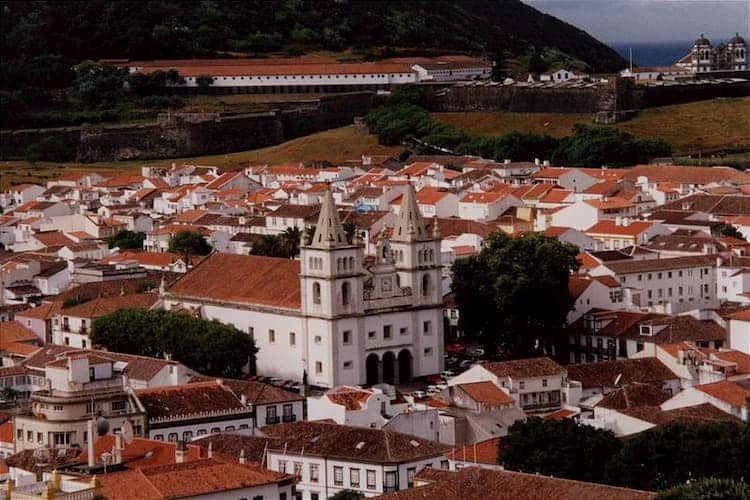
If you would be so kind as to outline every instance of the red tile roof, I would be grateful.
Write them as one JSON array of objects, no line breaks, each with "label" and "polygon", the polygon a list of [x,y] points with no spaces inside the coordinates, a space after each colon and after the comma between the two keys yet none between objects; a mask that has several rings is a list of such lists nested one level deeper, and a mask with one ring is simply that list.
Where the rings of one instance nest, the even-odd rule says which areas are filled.
[{"label": "red tile roof", "polygon": [[69,316],[83,318],[97,318],[111,313],[121,309],[148,309],[156,303],[159,298],[156,293],[143,293],[137,294],[109,297],[96,298],[75,306],[61,310],[60,314],[64,316]]},{"label": "red tile roof", "polygon": [[563,374],[565,370],[551,359],[547,357],[532,358],[495,362],[482,362],[480,365],[498,377],[510,377],[516,379],[557,375]]},{"label": "red tile roof", "polygon": [[488,406],[495,406],[513,404],[515,400],[491,381],[490,381],[484,381],[480,382],[457,384],[465,393],[475,401]]},{"label": "red tile roof", "polygon": [[635,237],[652,227],[654,223],[645,221],[630,221],[627,225],[623,224],[619,224],[619,226],[615,220],[602,220],[590,227],[585,232],[590,235],[622,235]]},{"label": "red tile roof", "polygon": [[334,388],[326,392],[326,396],[332,403],[343,406],[348,411],[356,411],[361,410],[366,402],[373,394],[373,392],[369,390],[346,386],[343,386]]},{"label": "red tile roof", "polygon": [[501,442],[501,438],[497,437],[479,442],[452,449],[445,455],[449,458],[457,461],[488,464],[496,465]]},{"label": "red tile roof", "polygon": [[722,381],[694,386],[695,389],[727,403],[735,407],[741,407],[745,405],[750,397],[750,389],[735,382],[726,380]]},{"label": "red tile roof", "polygon": [[[301,305],[300,282],[300,262],[290,259],[220,253],[214,253],[173,284],[169,291],[170,295],[202,299],[247,303],[293,309],[299,309]],[[229,275],[232,279],[226,280]]]},{"label": "red tile roof", "polygon": [[418,473],[416,478],[427,485],[382,495],[381,500],[421,500],[430,499],[453,500],[511,500],[528,500],[553,499],[560,500],[644,500],[654,498],[654,493],[638,490],[557,478],[540,475],[508,471],[483,469],[478,467],[469,467],[456,472],[434,469],[427,467]]},{"label": "red tile roof", "polygon": [[[176,443],[160,441],[134,437],[130,443],[123,440],[122,460],[131,470],[160,465],[175,464]],[[96,439],[94,443],[94,455],[98,457],[105,452],[111,452],[115,445],[115,435],[107,434]],[[201,456],[201,446],[188,444],[185,459],[187,461],[199,460]],[[84,448],[78,459],[82,462],[88,462],[88,451]]]}]

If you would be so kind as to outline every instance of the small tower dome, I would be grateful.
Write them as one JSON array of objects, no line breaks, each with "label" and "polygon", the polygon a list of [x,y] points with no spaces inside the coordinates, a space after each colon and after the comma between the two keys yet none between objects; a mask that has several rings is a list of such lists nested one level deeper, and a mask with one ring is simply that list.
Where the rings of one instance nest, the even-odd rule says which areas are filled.
[{"label": "small tower dome", "polygon": [[694,45],[697,46],[711,46],[711,42],[706,38],[705,37],[703,33],[702,32],[699,38],[695,40]]}]

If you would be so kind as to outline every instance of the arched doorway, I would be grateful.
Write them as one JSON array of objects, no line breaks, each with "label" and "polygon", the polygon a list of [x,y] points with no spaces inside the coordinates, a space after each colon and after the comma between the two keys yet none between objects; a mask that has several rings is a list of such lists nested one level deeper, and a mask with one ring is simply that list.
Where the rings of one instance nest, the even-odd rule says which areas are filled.
[{"label": "arched doorway", "polygon": [[394,354],[389,351],[384,354],[382,360],[383,367],[382,368],[382,382],[388,384],[395,384],[395,367],[396,359]]},{"label": "arched doorway", "polygon": [[374,385],[379,383],[379,366],[380,360],[376,354],[372,353],[366,357],[366,385]]},{"label": "arched doorway", "polygon": [[406,348],[400,352],[398,356],[399,378],[400,383],[406,383],[411,381],[412,375],[412,361],[413,361],[411,353]]}]

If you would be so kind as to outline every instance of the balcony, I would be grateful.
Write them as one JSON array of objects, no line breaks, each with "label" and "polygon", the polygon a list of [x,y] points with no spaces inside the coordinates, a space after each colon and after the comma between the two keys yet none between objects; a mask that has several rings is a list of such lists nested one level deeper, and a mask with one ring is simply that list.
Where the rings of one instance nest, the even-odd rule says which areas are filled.
[{"label": "balcony", "polygon": [[267,417],[266,420],[266,425],[271,425],[280,423],[280,418],[277,416],[273,416],[271,417]]},{"label": "balcony", "polygon": [[[294,422],[296,421],[296,415],[294,414],[291,414],[287,415],[283,415],[282,418],[283,423]],[[275,418],[278,420],[278,417]]]},{"label": "balcony", "polygon": [[521,409],[529,412],[549,410],[555,409],[559,409],[561,406],[561,401],[555,402],[547,402],[531,404],[521,405]]}]

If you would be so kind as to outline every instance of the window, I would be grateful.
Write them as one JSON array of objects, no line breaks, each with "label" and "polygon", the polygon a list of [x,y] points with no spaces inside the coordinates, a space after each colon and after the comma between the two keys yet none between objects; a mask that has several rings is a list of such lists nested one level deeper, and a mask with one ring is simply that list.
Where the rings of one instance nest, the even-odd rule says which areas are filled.
[{"label": "window", "polygon": [[183,434],[183,440],[188,441],[192,440],[193,436],[193,432],[191,431],[184,431]]},{"label": "window", "polygon": [[273,329],[269,329],[268,332],[268,339],[269,343],[275,343],[276,339],[275,336],[275,332]]},{"label": "window", "polygon": [[349,369],[353,368],[353,362],[351,361],[345,361],[343,364],[343,368],[345,369]]},{"label": "window", "polygon": [[376,336],[376,332],[374,331],[369,331],[368,334],[368,338],[370,339],[374,339]]},{"label": "window", "polygon": [[423,324],[423,331],[424,335],[429,335],[432,333],[431,322],[432,321],[424,321]]},{"label": "window", "polygon": [[334,476],[334,485],[339,486],[343,486],[343,467],[338,466],[334,466],[333,468]]},{"label": "window", "polygon": [[398,475],[397,471],[385,471],[385,477],[384,492],[389,492],[398,490]]},{"label": "window", "polygon": [[289,422],[294,421],[296,416],[294,415],[293,410],[293,405],[290,403],[286,403],[288,404],[284,404],[282,408],[282,412],[283,418],[285,422]]},{"label": "window", "polygon": [[312,286],[313,303],[317,305],[321,305],[321,288],[319,283],[318,282],[314,282]]},{"label": "window", "polygon": [[544,387],[548,387],[548,380],[546,379],[542,379],[542,386]]},{"label": "window", "polygon": [[342,339],[344,344],[351,344],[351,331],[347,330],[342,332]]},{"label": "window", "polygon": [[301,479],[302,475],[302,463],[300,462],[294,462],[294,474],[296,477]]},{"label": "window", "polygon": [[122,411],[126,410],[126,401],[122,400],[123,401],[115,401],[111,403],[111,410],[114,411]]},{"label": "window", "polygon": [[342,305],[346,306],[350,304],[350,286],[349,282],[344,282],[342,285],[341,291],[342,295]]},{"label": "window", "polygon": [[407,335],[408,333],[408,329],[405,327],[401,327],[400,330],[400,335]]},{"label": "window", "polygon": [[366,473],[366,478],[367,486],[366,484],[367,489],[375,489],[376,487],[376,471],[374,470],[367,470]]},{"label": "window", "polygon": [[177,442],[178,440],[178,434],[176,433],[169,433],[168,437],[168,441],[173,442]]},{"label": "window", "polygon": [[425,273],[422,277],[422,295],[424,296],[428,296],[432,293],[430,275],[426,274]]},{"label": "window", "polygon": [[154,440],[161,441],[164,439],[162,434],[158,434],[154,436]]},{"label": "window", "polygon": [[278,471],[283,473],[287,473],[286,472],[287,461],[281,460],[278,463]]},{"label": "window", "polygon": [[220,428],[216,427],[212,427],[210,431],[212,435],[213,434],[219,433],[221,432]]},{"label": "window", "polygon": [[322,362],[318,361],[317,360],[315,364],[316,374],[322,374],[323,371]]},{"label": "window", "polygon": [[391,338],[392,326],[390,325],[384,325],[383,329],[383,333],[384,339],[389,339]]},{"label": "window", "polygon": [[407,471],[407,484],[409,488],[413,487],[413,479],[416,473],[416,468],[408,468]]},{"label": "window", "polygon": [[432,356],[432,348],[430,347],[426,348],[424,348],[424,356]]},{"label": "window", "polygon": [[314,343],[317,344],[321,344],[322,342],[322,337],[318,335],[314,336]]},{"label": "window", "polygon": [[279,420],[277,414],[277,408],[275,405],[271,405],[266,407],[266,423],[269,424],[278,423]]},{"label": "window", "polygon": [[350,486],[354,488],[358,488],[360,485],[360,471],[359,469],[351,468],[350,471]]},{"label": "window", "polygon": [[319,480],[319,466],[316,464],[310,464],[310,482],[315,482],[316,484]]},{"label": "window", "polygon": [[444,470],[448,470],[449,468],[449,461],[447,460],[442,460],[440,464],[440,468]]},{"label": "window", "polygon": [[289,335],[289,345],[291,346],[295,346],[296,344],[296,336],[295,332],[290,332]]},{"label": "window", "polygon": [[519,381],[519,389],[525,389],[525,381]]}]

